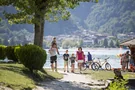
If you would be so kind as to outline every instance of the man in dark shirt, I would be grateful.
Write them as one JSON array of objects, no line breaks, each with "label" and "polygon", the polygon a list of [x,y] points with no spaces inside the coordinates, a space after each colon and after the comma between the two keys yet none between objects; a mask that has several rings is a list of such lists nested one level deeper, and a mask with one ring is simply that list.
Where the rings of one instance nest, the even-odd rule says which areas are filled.
[{"label": "man in dark shirt", "polygon": [[65,72],[67,68],[67,72],[69,72],[68,67],[68,63],[69,57],[68,50],[65,51],[67,52],[63,55],[64,65],[64,72]]}]

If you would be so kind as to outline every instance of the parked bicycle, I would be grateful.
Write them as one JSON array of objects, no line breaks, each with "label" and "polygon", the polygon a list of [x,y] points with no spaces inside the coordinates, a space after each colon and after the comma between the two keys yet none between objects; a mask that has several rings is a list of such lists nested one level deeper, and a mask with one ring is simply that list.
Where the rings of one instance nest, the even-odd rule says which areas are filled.
[{"label": "parked bicycle", "polygon": [[103,69],[103,67],[104,65],[106,70],[111,70],[111,66],[108,62],[107,59],[108,61],[109,57],[105,59],[104,58],[104,62],[102,64],[99,57],[98,59],[98,63],[97,61],[98,65],[97,64],[98,67],[98,71],[99,69]]},{"label": "parked bicycle", "polygon": [[93,60],[84,62],[83,65],[82,69],[83,71],[87,69],[98,70],[99,68],[99,64],[96,62],[94,62],[95,57],[94,59],[93,57]]}]

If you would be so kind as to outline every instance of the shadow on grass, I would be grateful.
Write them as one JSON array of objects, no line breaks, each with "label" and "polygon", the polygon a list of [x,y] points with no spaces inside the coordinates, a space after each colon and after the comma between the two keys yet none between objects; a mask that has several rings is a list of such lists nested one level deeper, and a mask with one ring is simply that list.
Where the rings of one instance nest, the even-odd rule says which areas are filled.
[{"label": "shadow on grass", "polygon": [[50,75],[48,75],[46,71],[43,69],[39,71],[34,71],[33,73],[29,71],[30,70],[24,67],[23,67],[19,66],[21,67],[12,65],[8,64],[10,65],[7,65],[3,66],[5,65],[0,66],[0,70],[6,70],[14,72],[28,77],[32,79],[37,82],[43,81],[45,80],[49,80],[56,79]]}]

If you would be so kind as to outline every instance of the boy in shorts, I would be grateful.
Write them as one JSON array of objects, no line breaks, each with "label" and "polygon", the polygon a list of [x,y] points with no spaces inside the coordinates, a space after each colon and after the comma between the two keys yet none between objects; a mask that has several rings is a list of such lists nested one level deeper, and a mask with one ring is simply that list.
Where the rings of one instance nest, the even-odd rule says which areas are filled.
[{"label": "boy in shorts", "polygon": [[65,73],[67,68],[67,72],[69,72],[68,67],[68,63],[69,57],[68,50],[65,51],[67,52],[63,55],[64,65],[64,71]]}]

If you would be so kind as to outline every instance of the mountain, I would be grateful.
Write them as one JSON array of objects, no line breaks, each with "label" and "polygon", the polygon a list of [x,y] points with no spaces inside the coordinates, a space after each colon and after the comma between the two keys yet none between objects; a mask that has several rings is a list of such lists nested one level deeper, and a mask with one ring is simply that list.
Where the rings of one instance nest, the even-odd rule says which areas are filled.
[{"label": "mountain", "polygon": [[[61,20],[57,22],[47,22],[46,20],[45,27],[45,35],[54,35],[56,36],[62,34],[68,34],[72,33],[77,30],[84,29],[93,31],[99,33],[106,33],[114,36],[119,33],[126,34],[133,32],[135,33],[135,8],[135,0],[99,0],[99,3],[90,3],[92,2],[85,3],[87,2],[80,3],[80,6],[78,6],[74,9],[72,10],[68,9],[71,13],[71,17],[67,21],[63,21]],[[7,25],[10,31],[18,31],[24,29],[25,29],[29,32],[33,33],[34,32],[33,27],[33,25],[25,24],[14,25],[10,25],[6,22]],[[11,8],[11,6],[9,7],[0,7],[0,17],[3,17],[2,12],[4,10],[8,11],[9,12],[15,12],[14,8]],[[4,20],[6,21],[5,18]]]},{"label": "mountain", "polygon": [[105,32],[112,35],[116,35],[118,33],[123,33],[125,34],[131,32],[135,32],[135,21],[134,23],[135,19],[135,0],[110,0],[112,1],[108,0],[99,0],[101,1],[97,4],[93,5],[90,9],[91,12],[89,14],[86,20],[85,19],[85,23],[90,30],[96,31],[101,33],[105,33]]}]

